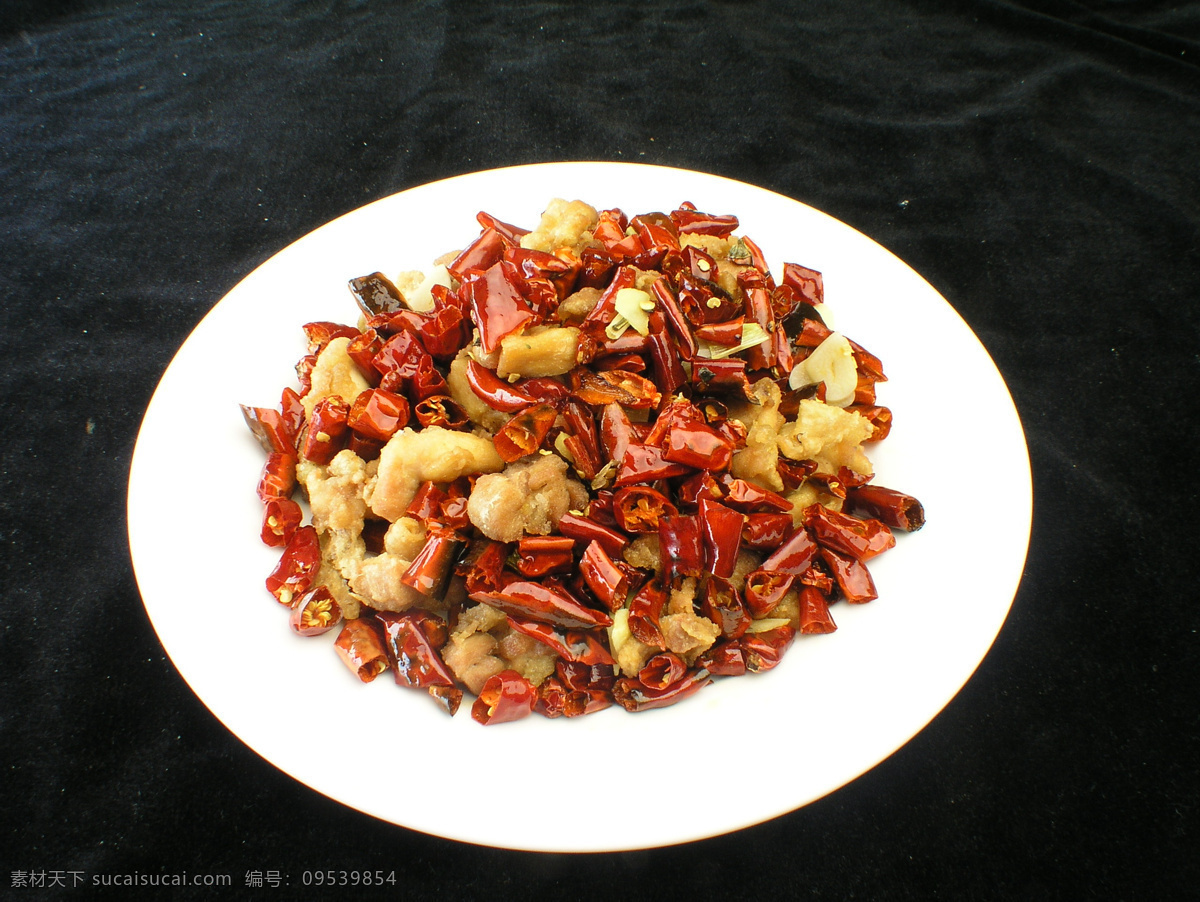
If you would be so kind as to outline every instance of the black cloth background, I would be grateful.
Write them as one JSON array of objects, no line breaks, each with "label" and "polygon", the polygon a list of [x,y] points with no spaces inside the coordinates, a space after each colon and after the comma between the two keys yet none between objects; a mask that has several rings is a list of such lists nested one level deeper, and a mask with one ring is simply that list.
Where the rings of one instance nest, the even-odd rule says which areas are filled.
[{"label": "black cloth background", "polygon": [[[305,868],[395,870],[402,898],[563,898],[1178,899],[1197,885],[1198,695],[1195,530],[1200,271],[1200,4],[1090,0],[827,0],[823,2],[493,3],[145,1],[8,3],[0,8],[0,424],[3,629],[0,633],[0,886],[16,900],[61,892],[17,886],[19,873],[142,874],[229,873],[233,887],[177,897],[299,897]],[[364,203],[430,180],[476,170],[544,160],[626,160],[693,168],[752,182],[819,207],[882,243],[928,279],[975,329],[1009,384],[1026,431],[1034,476],[1034,526],[1024,579],[997,643],[960,695],[915,739],[857,781],[801,810],[740,833],[675,848],[577,857],[520,853],[457,844],[379,822],[308,790],[246,748],[195,698],[165,655],[141,606],[126,545],[124,509],[129,460],[142,413],[165,366],[202,315],[256,265],[315,227]],[[612,800],[607,779],[515,786],[498,766],[486,794],[544,793],[547,817],[568,819]],[[755,793],[788,776],[788,761],[756,762],[752,737],[731,737],[713,773]],[[163,499],[164,530],[197,503],[192,474],[182,473]],[[961,525],[987,543],[989,511],[1004,504],[977,473],[978,519]],[[291,889],[247,886],[247,871],[288,876]],[[180,580],[205,580],[203,561]],[[206,441],[202,422],[186,440]]]}]

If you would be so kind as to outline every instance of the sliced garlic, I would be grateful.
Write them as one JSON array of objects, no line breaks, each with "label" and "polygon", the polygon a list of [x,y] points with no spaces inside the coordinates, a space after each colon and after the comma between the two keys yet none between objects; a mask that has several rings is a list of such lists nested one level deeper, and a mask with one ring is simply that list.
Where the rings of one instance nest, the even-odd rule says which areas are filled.
[{"label": "sliced garlic", "polygon": [[447,288],[453,288],[453,278],[444,264],[438,264],[431,269],[417,288],[405,294],[404,299],[410,309],[419,312],[431,312],[434,307],[434,301],[432,295],[432,286],[439,284]]},{"label": "sliced garlic", "polygon": [[825,382],[825,401],[828,405],[845,408],[852,403],[858,382],[858,376],[852,348],[847,339],[839,333],[833,332],[804,360],[796,365],[789,376],[789,386],[794,390],[821,382]]},{"label": "sliced garlic", "polygon": [[570,464],[574,465],[576,461],[566,445],[567,437],[566,432],[559,432],[554,441],[555,450]]},{"label": "sliced garlic", "polygon": [[619,338],[627,328],[632,328],[642,335],[649,335],[649,311],[654,310],[654,301],[647,292],[634,288],[622,288],[617,291],[614,297],[614,307],[617,314],[606,329],[606,334],[611,341]]},{"label": "sliced garlic", "polygon": [[722,359],[733,355],[770,340],[771,335],[756,322],[748,322],[743,324],[741,336],[738,344],[731,346],[722,346],[706,341],[708,352],[705,356],[715,359]]},{"label": "sliced garlic", "polygon": [[592,490],[599,491],[608,487],[616,477],[618,466],[616,461],[611,460],[596,474],[591,483]]},{"label": "sliced garlic", "polygon": [[632,636],[628,621],[629,612],[627,608],[622,608],[612,614],[612,624],[608,627],[610,651],[614,657],[618,654],[621,648]]},{"label": "sliced garlic", "polygon": [[755,620],[748,626],[746,632],[751,634],[755,633],[766,632],[789,624],[790,620],[786,618],[762,618],[764,619]]},{"label": "sliced garlic", "polygon": [[812,306],[817,313],[826,327],[832,330],[834,328],[832,311],[826,303],[819,303]]}]

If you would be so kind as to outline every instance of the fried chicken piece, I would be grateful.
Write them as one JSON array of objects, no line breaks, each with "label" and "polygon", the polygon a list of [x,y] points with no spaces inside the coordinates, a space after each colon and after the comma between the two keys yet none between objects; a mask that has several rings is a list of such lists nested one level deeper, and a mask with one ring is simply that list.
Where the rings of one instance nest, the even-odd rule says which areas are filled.
[{"label": "fried chicken piece", "polygon": [[524,535],[548,535],[555,529],[562,516],[572,509],[580,509],[589,502],[587,489],[577,480],[567,475],[568,464],[554,453],[532,455],[512,463],[501,472],[481,476],[476,482],[468,502],[468,515],[472,523],[490,539],[506,542],[516,541]]},{"label": "fried chicken piece", "polygon": [[500,471],[505,466],[491,439],[430,425],[418,432],[408,427],[394,434],[380,454],[377,481],[367,487],[366,500],[376,515],[393,522],[403,516],[421,484],[425,482],[448,483],[460,477]]}]

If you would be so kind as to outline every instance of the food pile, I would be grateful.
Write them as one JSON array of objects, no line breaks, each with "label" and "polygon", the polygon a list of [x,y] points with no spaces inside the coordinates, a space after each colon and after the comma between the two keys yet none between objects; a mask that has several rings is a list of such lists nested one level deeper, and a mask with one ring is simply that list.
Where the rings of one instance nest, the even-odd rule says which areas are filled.
[{"label": "food pile", "polygon": [[356,326],[317,321],[304,326],[309,352],[297,363],[299,389],[285,388],[278,408],[241,408],[268,455],[257,493],[265,506],[261,539],[283,555],[265,583],[301,636],[336,630],[335,651],[363,682],[390,669],[400,685],[424,689],[452,715],[471,692],[473,718],[488,725],[528,715],[577,716],[616,704],[632,712],[673,704],[720,677],[770,670],[800,634],[832,632],[831,604],[877,598],[866,562],[895,544],[893,530],[919,530],[925,517],[916,498],[872,484],[873,469],[863,447],[886,438],[892,413],[876,403],[876,384],[886,380],[879,359],[831,328],[820,273],[788,262],[777,281],[734,215],[703,213],[687,202],[671,212],[635,215],[554,199],[532,232],[479,212],[479,236],[424,272],[363,275],[348,284],[362,314]]}]

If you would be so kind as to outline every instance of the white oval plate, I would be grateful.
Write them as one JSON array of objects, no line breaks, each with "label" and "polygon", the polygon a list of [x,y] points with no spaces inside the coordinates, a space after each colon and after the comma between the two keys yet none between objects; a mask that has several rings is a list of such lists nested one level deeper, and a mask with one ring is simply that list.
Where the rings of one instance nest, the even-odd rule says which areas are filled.
[{"label": "white oval plate", "polygon": [[[1022,428],[1004,382],[977,337],[933,288],[890,252],[844,224],[797,201],[733,180],[667,168],[615,163],[552,163],[464,175],[401,192],[345,215],[293,243],[246,277],[199,324],[168,367],[147,410],[131,464],[127,525],[134,567],[147,612],[167,652],[195,693],[230,730],[260,755],[307,786],[358,810],[415,830],[471,843],[540,851],[616,851],[668,845],[727,833],[794,810],[850,782],[906,743],[948,703],[979,665],[1007,615],[1022,572],[1031,522],[1031,481]],[[778,275],[785,260],[821,270],[837,328],[881,357],[889,377],[878,396],[896,415],[891,437],[871,451],[879,483],[920,497],[929,523],[870,565],[881,597],[867,606],[835,605],[836,633],[799,638],[780,666],[766,674],[718,681],[681,705],[634,715],[616,708],[573,720],[540,718],[484,728],[469,717],[469,702],[451,719],[423,693],[399,688],[386,676],[364,686],[332,651],[333,632],[312,640],[295,637],[262,582],[279,557],[259,542],[261,506],[254,492],[265,456],[244,424],[238,403],[274,407],[305,347],[301,324],[318,319],[355,323],[358,313],[345,283],[360,274],[427,268],[434,258],[473,239],[478,210],[531,229],[552,197],[577,198],[632,213],[669,210],[688,200],[707,212],[736,214]],[[724,788],[730,760],[786,762],[739,790]],[[989,496],[1008,500],[990,507],[986,535],[966,526],[979,521],[972,487],[985,480]],[[177,491],[186,482],[198,488],[191,510],[181,519]],[[404,768],[408,779],[372,778]]]}]

